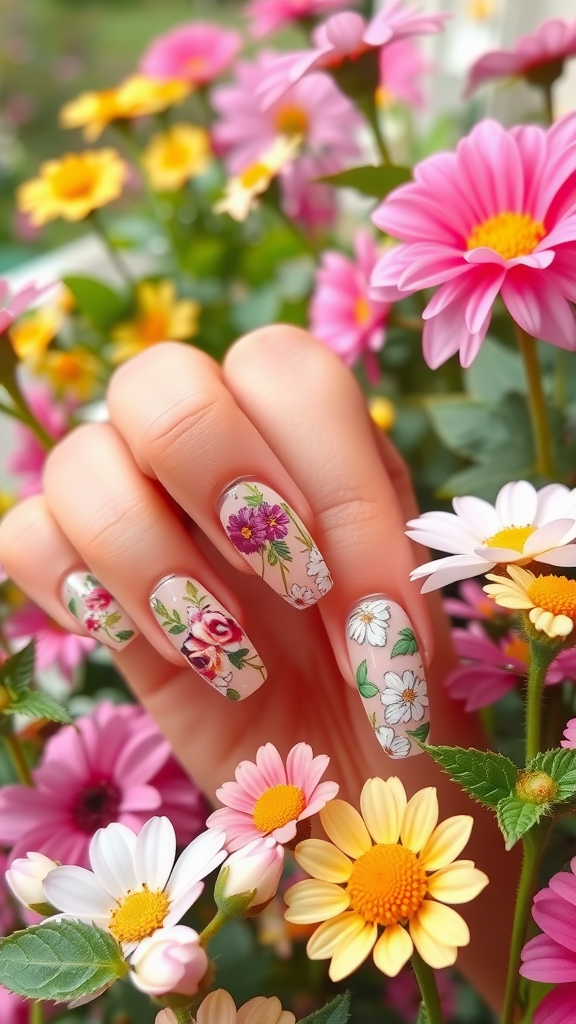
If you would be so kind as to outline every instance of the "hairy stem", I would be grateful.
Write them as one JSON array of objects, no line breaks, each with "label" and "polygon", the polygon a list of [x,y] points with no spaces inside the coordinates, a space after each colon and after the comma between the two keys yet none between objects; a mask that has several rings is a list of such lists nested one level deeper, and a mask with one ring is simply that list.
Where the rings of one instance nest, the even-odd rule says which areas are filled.
[{"label": "hairy stem", "polygon": [[173,1009],[172,1011],[174,1014],[178,1023],[179,1024],[195,1024],[195,1019],[190,1009],[186,1008],[184,1009]]},{"label": "hairy stem", "polygon": [[29,1017],[29,1024],[43,1024],[44,1021],[43,1006],[42,1002],[34,1002],[30,1004]]},{"label": "hairy stem", "polygon": [[526,718],[526,762],[528,763],[540,751],[541,739],[542,697],[548,668],[557,653],[557,649],[551,644],[546,644],[530,639],[530,664],[527,687]]},{"label": "hairy stem", "polygon": [[549,822],[545,822],[534,827],[523,839],[523,861],[518,890],[512,932],[502,1024],[515,1024],[520,980],[519,970],[521,959],[521,953],[525,940],[535,886],[538,868],[549,830]]},{"label": "hairy stem", "polygon": [[202,947],[205,947],[226,922],[228,920],[227,916],[218,910],[214,917],[202,931],[199,936],[199,942]]},{"label": "hairy stem", "polygon": [[426,1012],[427,1020],[428,1024],[443,1024],[443,1014],[434,971],[420,956],[415,950],[411,959],[412,967],[418,983]]},{"label": "hairy stem", "polygon": [[542,476],[554,480],[555,468],[551,433],[545,397],[543,391],[541,369],[539,363],[535,339],[515,324],[518,344],[524,363],[529,392],[528,397],[534,438],[536,457],[536,471]]}]

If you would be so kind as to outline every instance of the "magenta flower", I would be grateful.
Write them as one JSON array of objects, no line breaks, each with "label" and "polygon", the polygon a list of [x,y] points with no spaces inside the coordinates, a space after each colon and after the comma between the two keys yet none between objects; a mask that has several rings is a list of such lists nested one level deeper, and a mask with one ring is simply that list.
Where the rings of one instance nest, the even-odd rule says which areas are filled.
[{"label": "magenta flower", "polygon": [[384,345],[387,319],[391,307],[389,303],[383,303],[371,298],[369,294],[370,277],[378,259],[377,247],[370,235],[362,231],[357,234],[354,243],[354,259],[349,258],[336,251],[327,251],[322,254],[321,264],[316,273],[316,286],[310,308],[310,330],[350,366],[363,356],[369,380],[377,381],[380,375],[378,363],[374,355]]},{"label": "magenta flower", "polygon": [[103,701],[91,714],[78,719],[74,726],[66,726],[48,740],[38,767],[33,770],[34,788],[13,785],[0,788],[0,844],[12,847],[11,859],[23,856],[31,849],[66,863],[87,866],[90,841],[96,831],[112,822],[121,822],[138,833],[151,815],[159,814],[169,816],[176,829],[179,843],[186,843],[203,828],[205,803],[193,781],[186,778],[172,757],[169,745],[145,711],[132,705],[117,706]]},{"label": "magenta flower", "polygon": [[39,672],[54,668],[72,685],[77,668],[96,647],[96,641],[92,638],[79,636],[64,629],[46,615],[44,611],[34,604],[29,603],[10,614],[3,627],[9,640],[29,640],[36,637],[36,666]]},{"label": "magenta flower", "polygon": [[8,281],[0,278],[0,324],[0,334],[6,331],[11,325],[13,321],[54,287],[53,282],[48,285],[40,286],[33,284],[28,285],[11,296]]},{"label": "magenta flower", "polygon": [[459,350],[461,365],[471,365],[488,331],[494,300],[500,295],[514,321],[531,335],[570,350],[576,348],[576,321],[571,303],[576,293],[576,147],[574,143],[576,115],[571,114],[546,131],[534,126],[521,126],[508,131],[495,121],[485,120],[460,142],[455,153],[437,153],[415,166],[414,182],[397,188],[376,210],[372,217],[377,227],[402,241],[383,256],[372,275],[373,295],[384,301],[394,301],[425,288],[439,286],[423,313],[425,323],[423,339],[424,358],[435,369]]},{"label": "magenta flower", "polygon": [[281,539],[287,535],[290,521],[289,517],[285,511],[278,505],[273,505],[263,502],[256,510],[256,518],[265,532],[266,538],[269,541]]},{"label": "magenta flower", "polygon": [[[8,471],[16,476],[21,476],[25,478],[19,486],[17,492],[20,499],[42,492],[42,474],[47,455],[47,451],[32,431],[22,423],[14,423],[13,432],[18,446],[9,456],[7,460]],[[61,405],[55,403],[49,389],[43,385],[36,384],[25,387],[25,397],[31,411],[50,436],[57,440],[65,435],[69,426],[69,411]]]},{"label": "magenta flower", "polygon": [[531,980],[554,984],[560,986],[544,997],[533,1016],[533,1024],[573,1024],[576,1013],[576,921],[574,913],[576,902],[576,857],[570,861],[570,872],[561,871],[551,878],[547,887],[538,892],[534,898],[532,916],[544,933],[528,941],[522,952],[521,976]]},{"label": "magenta flower", "polygon": [[0,986],[0,1019],[3,1024],[29,1024],[30,1016],[30,1002],[22,997],[19,996]]},{"label": "magenta flower", "polygon": [[284,213],[310,235],[315,236],[323,234],[334,225],[337,215],[336,190],[327,184],[314,180],[319,177],[335,173],[342,169],[342,160],[329,156],[303,155],[287,164],[282,172],[281,183]]},{"label": "magenta flower", "polygon": [[482,586],[474,580],[464,580],[458,587],[458,598],[444,598],[443,607],[448,615],[468,620],[492,620],[496,618],[512,618],[512,613],[506,609],[499,606],[485,594]]},{"label": "magenta flower", "polygon": [[266,536],[265,529],[255,516],[255,509],[244,506],[237,513],[230,516],[226,528],[229,538],[237,549],[246,554],[258,552],[266,542]]},{"label": "magenta flower", "polygon": [[574,749],[576,748],[576,717],[568,721],[563,734],[564,738],[561,742],[561,746],[565,748]]},{"label": "magenta flower", "polygon": [[155,39],[151,44],[140,61],[140,70],[148,76],[163,80],[182,79],[194,86],[202,86],[212,81],[229,67],[238,53],[241,43],[241,38],[237,32],[224,29],[218,25],[206,22],[192,22],[177,27]]},{"label": "magenta flower", "polygon": [[561,19],[551,19],[543,22],[531,33],[520,36],[510,50],[494,50],[483,55],[473,64],[470,70],[466,91],[467,96],[471,95],[476,89],[487,82],[504,77],[524,77],[534,84],[551,82],[561,75],[565,59],[576,56],[576,21],[570,23]]},{"label": "magenta flower", "polygon": [[251,33],[254,38],[261,38],[290,23],[304,18],[308,19],[321,17],[332,11],[355,5],[359,0],[303,0],[250,0],[245,9],[246,15],[252,19]]},{"label": "magenta flower", "polygon": [[378,94],[380,103],[384,105],[391,102],[401,102],[413,108],[422,108],[425,103],[425,96],[421,82],[422,76],[430,70],[430,64],[413,38],[408,36],[399,39],[395,42],[382,48],[380,52],[380,85]]}]

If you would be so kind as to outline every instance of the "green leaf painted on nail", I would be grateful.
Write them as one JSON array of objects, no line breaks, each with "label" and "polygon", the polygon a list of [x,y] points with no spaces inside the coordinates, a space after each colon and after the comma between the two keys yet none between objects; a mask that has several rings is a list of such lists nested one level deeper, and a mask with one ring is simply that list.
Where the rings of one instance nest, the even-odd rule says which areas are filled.
[{"label": "green leaf painted on nail", "polygon": [[259,507],[264,501],[264,494],[256,485],[246,484],[246,487],[249,493],[244,499],[246,505],[250,507]]},{"label": "green leaf painted on nail", "polygon": [[399,638],[392,648],[391,659],[400,656],[411,655],[417,652],[419,648],[416,638],[412,629],[408,627],[399,630],[398,634]]},{"label": "green leaf painted on nail", "polygon": [[168,620],[170,619],[170,615],[166,607],[158,598],[154,598],[152,603],[153,609],[156,613]]},{"label": "green leaf painted on nail", "polygon": [[111,627],[113,626],[121,620],[121,614],[117,613],[113,613],[105,617],[105,622],[106,626]]},{"label": "green leaf painted on nail", "polygon": [[77,603],[75,598],[71,598],[68,603],[68,608],[74,617],[79,618],[77,607]]},{"label": "green leaf painted on nail", "polygon": [[356,671],[356,683],[361,696],[365,698],[370,698],[376,696],[379,692],[379,688],[369,681],[368,682],[367,663],[365,659],[358,667]]},{"label": "green leaf painted on nail", "polygon": [[116,640],[119,642],[125,642],[131,639],[134,635],[134,630],[120,630],[116,635]]},{"label": "green leaf painted on nail", "polygon": [[281,559],[285,561],[292,561],[292,557],[288,546],[284,540],[274,540],[270,542],[270,546],[274,551],[278,559]]},{"label": "green leaf painted on nail", "polygon": [[236,701],[240,701],[240,695],[238,691],[229,687],[226,692],[226,697],[231,700]]},{"label": "green leaf painted on nail", "polygon": [[425,743],[428,737],[430,729],[430,723],[424,723],[413,730],[406,730],[407,735],[414,738],[416,740],[421,743]]},{"label": "green leaf painted on nail", "polygon": [[187,627],[183,624],[174,624],[168,631],[169,633],[174,634],[180,634],[186,631]]},{"label": "green leaf painted on nail", "polygon": [[240,670],[245,667],[244,661],[250,652],[248,648],[244,648],[235,652],[229,651],[225,652],[230,662],[235,668]]},{"label": "green leaf painted on nail", "polygon": [[186,595],[193,601],[197,600],[198,593],[198,589],[192,582],[188,580],[185,587]]}]

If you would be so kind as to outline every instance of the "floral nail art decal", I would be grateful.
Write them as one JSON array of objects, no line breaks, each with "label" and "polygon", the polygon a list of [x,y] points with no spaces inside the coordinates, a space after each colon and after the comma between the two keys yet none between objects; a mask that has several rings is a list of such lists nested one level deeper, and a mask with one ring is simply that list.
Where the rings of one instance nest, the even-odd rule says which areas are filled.
[{"label": "floral nail art decal", "polygon": [[360,696],[376,737],[385,752],[394,760],[422,752],[415,740],[426,741],[429,731],[429,702],[423,666],[416,637],[404,610],[397,604],[383,597],[374,597],[361,602],[350,614],[347,626],[348,648]]},{"label": "floral nail art decal", "polygon": [[188,577],[171,576],[161,582],[151,597],[152,611],[165,633],[187,662],[204,680],[230,700],[240,700],[256,690],[266,679],[266,670],[239,623],[223,606],[196,581]]},{"label": "floral nail art decal", "polygon": [[79,571],[69,575],[64,582],[62,593],[64,604],[85,629],[96,639],[104,645],[118,649],[127,645],[138,633],[136,626],[124,610],[94,576],[84,571]]},{"label": "floral nail art decal", "polygon": [[332,580],[324,559],[301,520],[286,502],[272,489],[256,482],[242,481],[229,489],[223,497],[219,512],[222,523],[231,542],[269,585],[294,607],[303,609],[314,604],[332,588]]}]

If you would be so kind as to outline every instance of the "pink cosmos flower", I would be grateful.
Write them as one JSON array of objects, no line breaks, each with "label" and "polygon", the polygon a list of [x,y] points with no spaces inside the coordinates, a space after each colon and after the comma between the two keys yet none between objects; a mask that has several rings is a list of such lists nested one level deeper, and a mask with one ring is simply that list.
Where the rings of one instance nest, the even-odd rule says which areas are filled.
[{"label": "pink cosmos flower", "polygon": [[474,580],[465,580],[458,587],[458,598],[444,598],[443,606],[447,614],[454,617],[469,620],[492,620],[496,618],[512,618],[512,612],[499,606],[485,594],[482,586]]},{"label": "pink cosmos flower", "polygon": [[394,301],[425,288],[439,286],[422,315],[425,321],[423,345],[425,361],[434,369],[459,350],[462,366],[471,365],[489,328],[493,303],[499,294],[515,322],[531,335],[564,348],[576,349],[576,321],[571,303],[576,296],[576,114],[568,115],[547,131],[534,126],[521,126],[508,131],[492,119],[481,122],[460,142],[455,153],[438,153],[422,161],[414,170],[415,181],[393,191],[373,213],[374,223],[383,231],[399,239],[402,244],[392,247],[378,263],[372,278],[373,295],[383,301]]},{"label": "pink cosmos flower", "polygon": [[32,284],[28,285],[11,296],[10,289],[7,281],[0,279],[0,316],[0,334],[7,330],[15,319],[54,287],[53,283],[43,286]]},{"label": "pink cosmos flower", "polygon": [[[18,497],[23,498],[42,492],[42,474],[47,455],[47,451],[32,431],[23,424],[15,423],[12,428],[18,445],[6,460],[9,473],[25,478],[18,488]],[[69,427],[70,410],[54,402],[52,394],[45,385],[35,384],[25,388],[25,397],[31,411],[50,436],[57,440],[65,435]]]},{"label": "pink cosmos flower", "polygon": [[282,173],[281,183],[283,200],[283,208],[286,216],[301,226],[303,230],[313,237],[325,233],[334,225],[337,215],[336,190],[328,185],[317,181],[316,178],[335,173],[342,169],[342,160],[329,156],[316,156],[304,155],[286,165]]},{"label": "pink cosmos flower", "polygon": [[524,77],[535,84],[545,81],[552,81],[561,75],[565,59],[576,56],[576,21],[570,23],[561,19],[551,19],[543,22],[531,33],[520,36],[510,50],[495,50],[485,54],[475,61],[470,70],[465,95],[469,96],[479,87],[487,82],[504,77]]},{"label": "pink cosmos flower", "polygon": [[430,64],[417,43],[410,37],[404,37],[381,49],[379,58],[380,74],[380,85],[378,95],[380,104],[385,105],[390,102],[401,102],[411,107],[420,108],[425,105],[425,96],[421,82],[422,76],[430,70]]},{"label": "pink cosmos flower", "polygon": [[194,783],[187,778],[171,756],[170,747],[148,714],[136,706],[117,706],[103,701],[92,713],[63,728],[47,742],[39,766],[33,770],[34,788],[17,785],[3,787],[0,791],[0,844],[12,847],[10,860],[23,856],[31,849],[68,864],[89,865],[88,851],[91,840],[96,831],[112,822],[121,822],[137,833],[152,815],[161,814],[170,818],[175,827],[179,843],[184,844],[203,829],[205,806],[204,800]]},{"label": "pink cosmos flower", "polygon": [[231,852],[239,849],[261,836],[270,835],[280,844],[289,843],[297,834],[299,823],[321,810],[327,802],[335,797],[340,787],[336,783],[319,781],[328,766],[330,758],[326,755],[313,756],[312,748],[307,743],[299,743],[290,750],[285,765],[275,745],[268,743],[258,749],[255,763],[247,760],[240,762],[235,772],[236,782],[226,782],[215,794],[225,806],[214,811],[206,821],[208,828],[224,828],[227,837],[226,848]]},{"label": "pink cosmos flower", "polygon": [[358,0],[328,0],[250,0],[245,9],[246,15],[252,19],[251,33],[254,38],[261,38],[292,22],[300,20],[321,17],[331,11],[354,5]]},{"label": "pink cosmos flower", "polygon": [[29,603],[10,614],[3,626],[9,640],[29,640],[36,637],[36,667],[40,671],[56,668],[62,676],[72,684],[76,670],[97,644],[93,638],[79,636],[65,630],[36,605]]},{"label": "pink cosmos flower", "polygon": [[140,71],[149,76],[163,80],[181,79],[188,82],[193,86],[202,86],[212,81],[229,67],[238,53],[241,43],[241,37],[237,32],[224,29],[218,25],[206,22],[195,21],[177,27],[155,39],[145,53],[140,62]]},{"label": "pink cosmos flower", "polygon": [[368,233],[362,231],[357,234],[354,243],[354,258],[350,259],[337,251],[327,251],[322,254],[321,264],[316,273],[316,286],[310,308],[311,331],[351,367],[363,355],[368,376],[371,381],[377,381],[380,375],[378,363],[374,355],[384,344],[387,319],[391,306],[370,298],[369,293],[370,276],[378,259],[378,252],[374,241]]},{"label": "pink cosmos flower", "polygon": [[563,734],[565,738],[561,742],[561,746],[565,748],[574,749],[576,748],[576,717],[567,722],[567,724]]},{"label": "pink cosmos flower", "polygon": [[520,973],[525,978],[559,986],[543,998],[535,1012],[532,1024],[573,1024],[576,1013],[576,927],[574,909],[576,902],[576,857],[570,861],[570,872],[561,871],[551,878],[547,887],[538,892],[534,898],[532,916],[543,932],[528,942],[523,949]]}]

